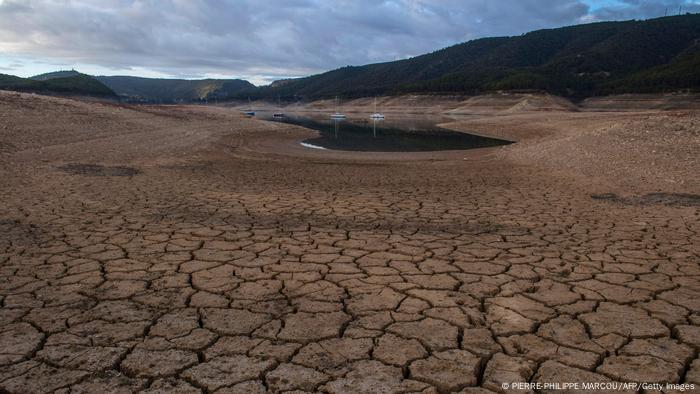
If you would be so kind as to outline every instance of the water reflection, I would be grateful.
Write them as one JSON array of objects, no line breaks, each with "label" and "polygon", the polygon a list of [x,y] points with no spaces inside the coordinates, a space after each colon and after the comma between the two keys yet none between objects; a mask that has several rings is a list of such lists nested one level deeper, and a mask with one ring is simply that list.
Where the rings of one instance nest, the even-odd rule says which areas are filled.
[{"label": "water reflection", "polygon": [[376,132],[377,123],[378,123],[384,120],[383,118],[374,118],[373,116],[372,120],[373,126],[373,138],[375,138],[377,137]]},{"label": "water reflection", "polygon": [[[372,137],[376,139],[377,137],[377,124],[385,119],[375,118],[371,118],[370,120],[372,124]],[[334,138],[338,138],[340,128],[340,124],[342,123],[344,119],[331,118],[334,124]]]},{"label": "water reflection", "polygon": [[282,119],[269,117],[268,119],[298,125],[318,131],[321,135],[304,141],[304,145],[336,150],[378,152],[409,152],[455,150],[460,150],[495,146],[507,144],[512,142],[503,140],[452,131],[438,127],[437,123],[446,119],[419,117],[390,118],[385,120],[364,118],[358,119],[329,119],[320,114],[303,116],[296,114],[288,114]]}]

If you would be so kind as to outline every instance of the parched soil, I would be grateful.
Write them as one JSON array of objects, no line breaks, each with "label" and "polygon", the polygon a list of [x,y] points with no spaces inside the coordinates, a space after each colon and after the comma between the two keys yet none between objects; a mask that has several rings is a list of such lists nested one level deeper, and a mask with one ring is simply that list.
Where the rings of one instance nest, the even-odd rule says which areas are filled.
[{"label": "parched soil", "polygon": [[304,149],[298,142],[315,134],[307,129],[245,118],[233,109],[189,106],[136,107],[0,92],[0,393],[62,392],[243,393],[281,392],[382,393],[510,392],[504,385],[521,382],[671,382],[700,384],[700,189],[697,184],[700,116],[695,112],[506,112],[450,123],[446,127],[519,140],[508,147],[429,153],[355,153]]}]

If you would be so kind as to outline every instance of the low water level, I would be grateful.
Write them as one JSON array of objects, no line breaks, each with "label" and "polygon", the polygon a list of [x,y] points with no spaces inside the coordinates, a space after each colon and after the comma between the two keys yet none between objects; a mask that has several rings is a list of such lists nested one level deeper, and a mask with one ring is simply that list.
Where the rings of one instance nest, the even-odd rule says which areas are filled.
[{"label": "low water level", "polygon": [[311,148],[317,148],[350,151],[379,152],[416,152],[471,149],[498,146],[512,143],[509,141],[452,131],[437,126],[437,119],[409,117],[394,117],[384,120],[376,120],[356,118],[337,120],[330,119],[327,114],[305,116],[294,114],[279,118],[269,117],[262,114],[262,118],[301,126],[318,131],[320,136],[303,141],[302,145]]}]

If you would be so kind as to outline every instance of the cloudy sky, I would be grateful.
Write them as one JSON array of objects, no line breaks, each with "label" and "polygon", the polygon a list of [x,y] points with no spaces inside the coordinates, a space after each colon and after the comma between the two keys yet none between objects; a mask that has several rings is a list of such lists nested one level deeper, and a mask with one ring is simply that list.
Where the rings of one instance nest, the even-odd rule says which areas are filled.
[{"label": "cloudy sky", "polygon": [[344,66],[394,60],[414,56],[467,40],[488,36],[517,35],[531,30],[604,20],[643,19],[678,13],[680,5],[684,12],[700,12],[700,0],[333,0],[0,0],[0,73],[28,76],[59,69],[73,68],[90,74],[193,78],[210,77],[231,77],[247,79],[256,84],[264,84],[276,79],[306,75]]}]

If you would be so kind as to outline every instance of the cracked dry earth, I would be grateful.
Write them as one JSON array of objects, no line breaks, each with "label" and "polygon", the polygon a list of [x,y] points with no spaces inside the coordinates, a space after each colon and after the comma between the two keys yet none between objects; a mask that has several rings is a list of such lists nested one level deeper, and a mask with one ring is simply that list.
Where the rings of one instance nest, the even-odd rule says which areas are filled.
[{"label": "cracked dry earth", "polygon": [[[192,109],[166,109],[154,114],[126,108],[115,114],[107,106],[25,97],[2,103],[10,127],[25,137],[3,156],[0,229],[0,392],[119,393],[252,393],[275,392],[386,393],[501,393],[503,382],[700,382],[700,226],[696,204],[635,204],[591,198],[588,188],[576,179],[555,177],[540,167],[517,165],[474,152],[455,160],[372,161],[335,159],[332,152],[314,152],[309,156],[262,152],[264,146],[245,142],[247,131],[273,145],[303,138],[309,132]],[[86,130],[66,144],[52,133],[58,123]],[[167,144],[157,130],[167,130],[176,142],[150,157],[148,146],[157,136],[159,149]],[[30,124],[38,106],[56,122]],[[182,137],[193,127],[209,139],[192,141]],[[93,136],[99,130],[111,130],[115,135]],[[226,136],[215,134],[225,124]],[[54,101],[68,107],[54,110]]]}]

